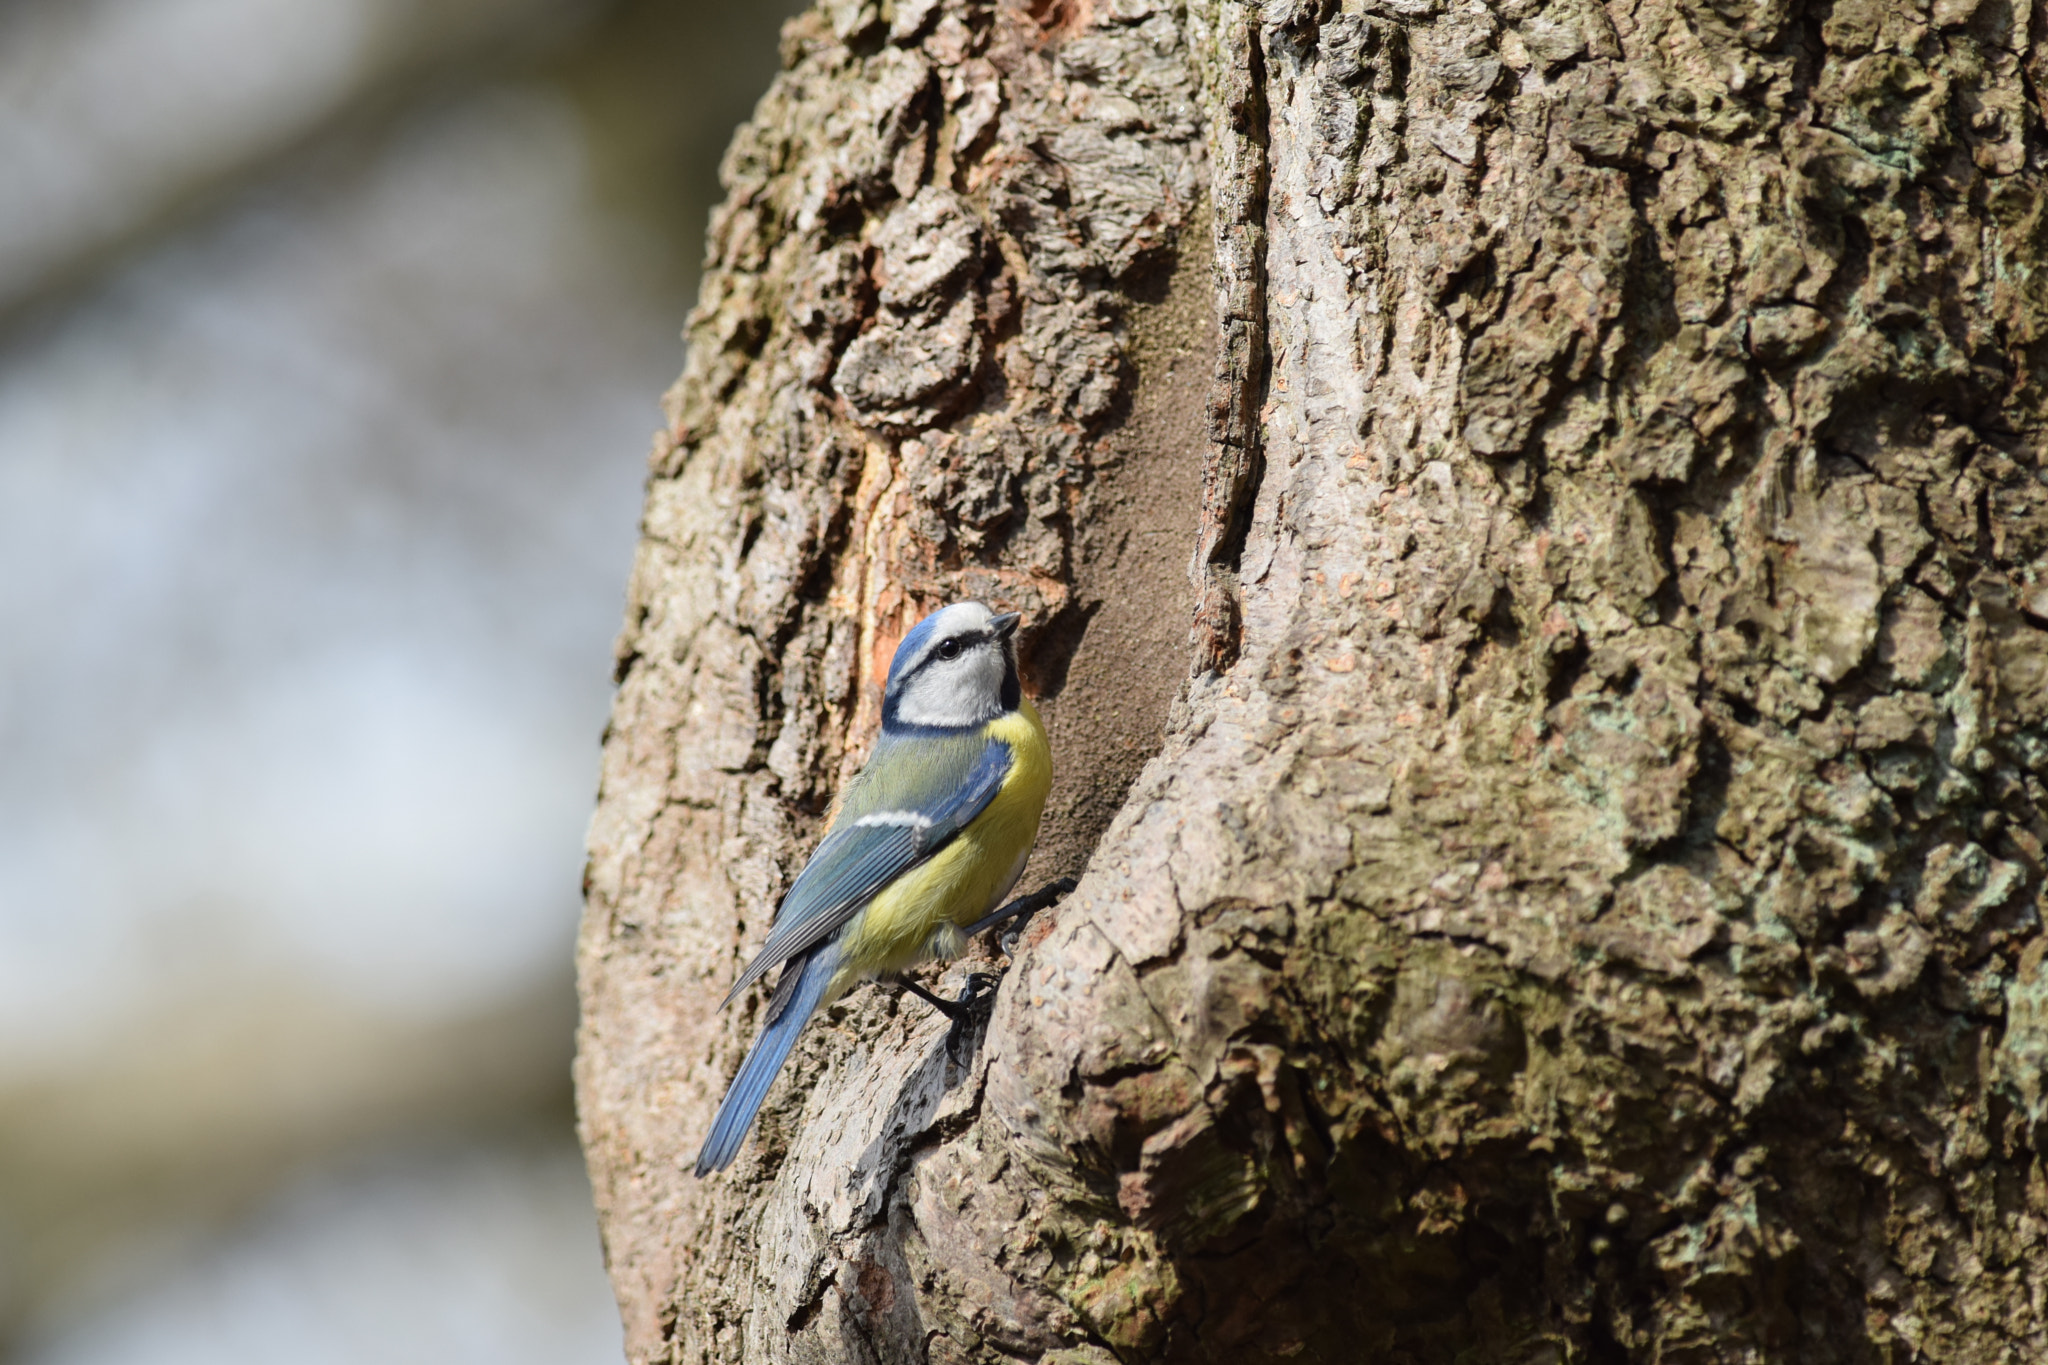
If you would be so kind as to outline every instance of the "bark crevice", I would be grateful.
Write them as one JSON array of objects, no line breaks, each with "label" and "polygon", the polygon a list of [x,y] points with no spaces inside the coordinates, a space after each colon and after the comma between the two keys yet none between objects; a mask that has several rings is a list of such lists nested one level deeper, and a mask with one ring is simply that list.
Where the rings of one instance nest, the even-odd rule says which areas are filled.
[{"label": "bark crevice", "polygon": [[1239,654],[1241,613],[1237,575],[1261,473],[1259,416],[1267,382],[1266,251],[1268,112],[1265,99],[1265,61],[1257,7],[1233,1],[1217,7],[1213,37],[1211,142],[1214,149],[1214,255],[1220,331],[1214,392],[1210,400],[1210,449],[1204,465],[1201,518],[1193,567],[1197,588],[1193,633],[1196,674],[1226,669]]}]

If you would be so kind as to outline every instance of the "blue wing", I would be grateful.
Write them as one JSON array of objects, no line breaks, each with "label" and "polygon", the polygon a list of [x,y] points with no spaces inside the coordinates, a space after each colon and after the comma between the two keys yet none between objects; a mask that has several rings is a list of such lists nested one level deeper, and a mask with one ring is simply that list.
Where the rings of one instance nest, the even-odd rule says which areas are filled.
[{"label": "blue wing", "polygon": [[727,995],[726,1004],[775,965],[792,959],[831,936],[892,881],[939,850],[989,805],[1011,769],[1013,758],[1008,742],[971,735],[955,739],[887,738],[851,789],[837,824],[814,853],[782,902],[770,937]]}]

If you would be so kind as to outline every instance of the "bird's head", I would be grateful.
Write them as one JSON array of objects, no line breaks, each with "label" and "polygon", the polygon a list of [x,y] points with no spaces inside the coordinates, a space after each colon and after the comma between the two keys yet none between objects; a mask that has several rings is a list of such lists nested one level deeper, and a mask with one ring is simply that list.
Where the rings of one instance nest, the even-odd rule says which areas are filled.
[{"label": "bird's head", "polygon": [[996,614],[979,601],[953,603],[924,618],[906,635],[894,655],[884,692],[883,729],[962,729],[981,725],[1017,708],[1021,694],[1013,637],[1020,619],[1017,613]]}]

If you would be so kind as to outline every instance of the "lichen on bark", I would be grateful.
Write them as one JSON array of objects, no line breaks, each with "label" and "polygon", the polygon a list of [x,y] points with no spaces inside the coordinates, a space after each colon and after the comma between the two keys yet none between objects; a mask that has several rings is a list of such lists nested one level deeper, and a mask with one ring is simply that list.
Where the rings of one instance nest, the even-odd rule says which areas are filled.
[{"label": "lichen on bark", "polygon": [[[686,372],[656,453],[592,851],[578,1095],[635,1359],[972,1360],[2018,1361],[2048,1355],[2048,948],[2041,921],[2048,795],[2048,466],[2043,465],[2044,177],[2038,6],[1995,0],[1414,0],[839,4],[791,25],[782,76],[734,147]],[[692,1184],[686,1157],[754,1022],[712,1010],[873,729],[878,671],[916,612],[970,592],[1023,608],[1064,769],[1041,870],[1087,872],[1076,895],[1028,935],[968,1066],[949,1065],[939,1023],[863,991],[815,1025],[732,1180]]]}]

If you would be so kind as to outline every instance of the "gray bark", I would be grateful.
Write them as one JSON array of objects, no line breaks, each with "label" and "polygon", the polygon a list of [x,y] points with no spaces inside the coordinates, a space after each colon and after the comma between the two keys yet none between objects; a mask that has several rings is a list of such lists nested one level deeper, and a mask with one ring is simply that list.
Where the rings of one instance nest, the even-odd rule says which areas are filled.
[{"label": "gray bark", "polygon": [[[1574,0],[979,4],[828,4],[788,30],[784,74],[734,146],[687,370],[656,454],[591,853],[578,1096],[634,1360],[2018,1361],[2048,1354],[2048,946],[2040,916],[2048,819],[2048,478],[2042,462],[2044,276],[2037,8],[1987,0]],[[688,1163],[759,1006],[714,1009],[875,728],[878,680],[896,638],[922,610],[967,594],[1023,609],[1061,776],[1032,878],[1085,870],[1079,892],[1026,936],[970,1065],[948,1065],[942,1021],[868,988],[816,1021],[732,1174],[694,1183]]]}]

